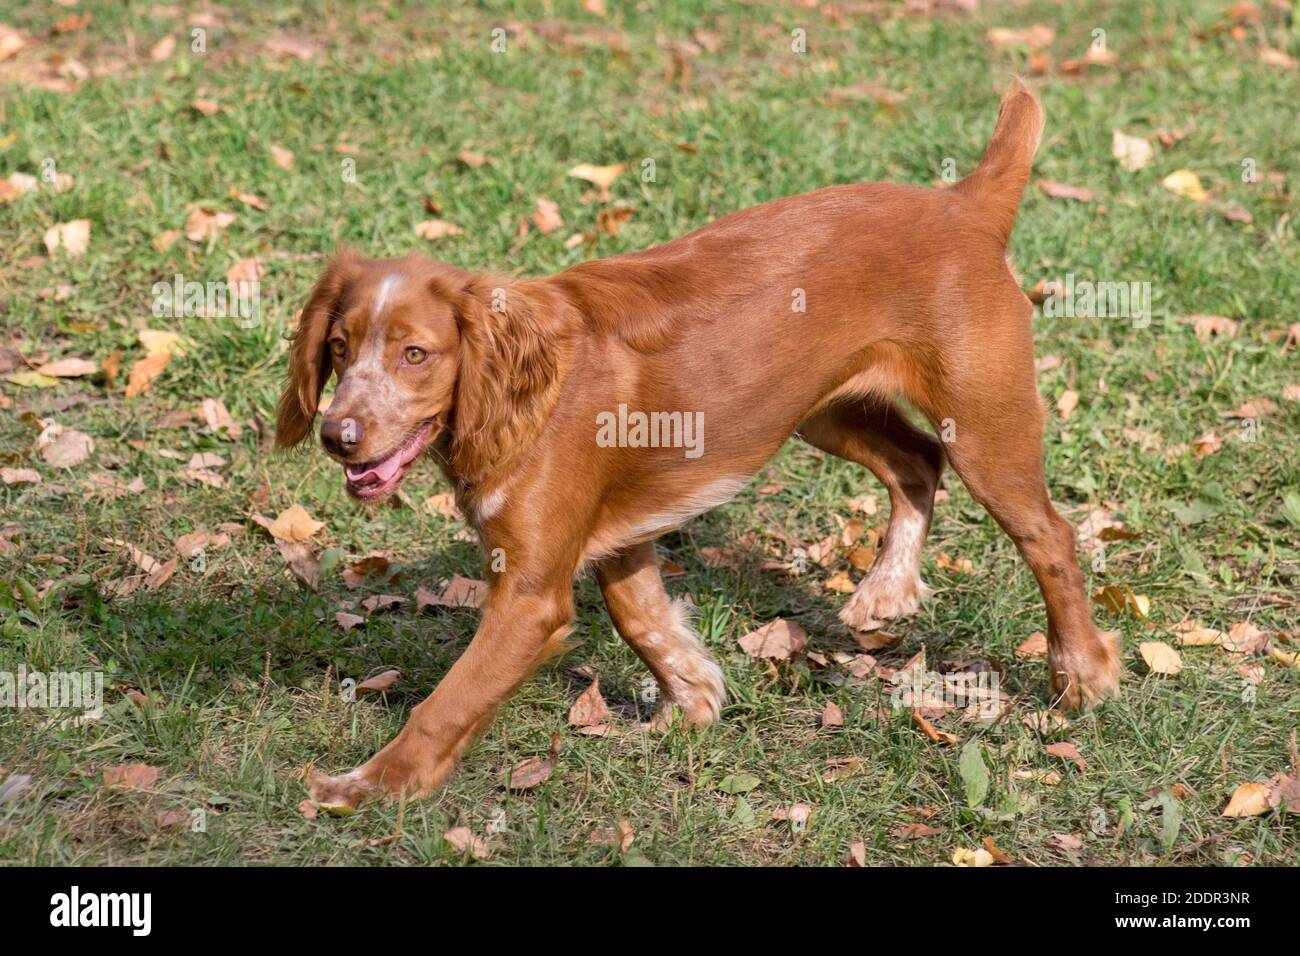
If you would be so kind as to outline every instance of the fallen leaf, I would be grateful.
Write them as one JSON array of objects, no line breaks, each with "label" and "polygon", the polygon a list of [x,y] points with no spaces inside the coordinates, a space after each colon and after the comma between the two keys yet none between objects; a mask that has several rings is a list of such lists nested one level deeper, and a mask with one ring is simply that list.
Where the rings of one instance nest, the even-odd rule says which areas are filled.
[{"label": "fallen leaf", "polygon": [[172,57],[176,48],[176,40],[175,36],[170,34],[163,37],[159,40],[151,47],[149,55],[151,61],[155,63],[159,63]]},{"label": "fallen leaf", "polygon": [[460,227],[439,219],[432,219],[418,223],[415,228],[416,235],[427,240],[435,240],[450,236],[461,235],[465,231]]},{"label": "fallen leaf", "polygon": [[584,163],[571,168],[566,175],[589,182],[598,188],[600,201],[605,201],[610,197],[609,188],[616,179],[627,169],[624,163],[601,166]]},{"label": "fallen leaf", "polygon": [[388,669],[357,684],[356,689],[357,693],[370,692],[383,692],[391,689],[400,677],[400,671],[396,669]]},{"label": "fallen leaf", "polygon": [[268,531],[277,539],[289,542],[305,542],[310,540],[324,527],[324,523],[317,521],[300,505],[295,504],[281,512],[274,521],[269,524]]},{"label": "fallen leaf", "polygon": [[610,711],[599,690],[599,677],[595,677],[590,685],[575,701],[568,714],[568,724],[573,727],[591,727],[604,723],[609,716]]},{"label": "fallen leaf", "polygon": [[544,235],[549,235],[565,223],[560,213],[558,205],[544,196],[537,199],[535,211],[532,220],[537,229]]},{"label": "fallen leaf", "polygon": [[866,864],[865,843],[858,841],[851,844],[849,850],[849,857],[847,865],[853,868],[864,868]]},{"label": "fallen leaf", "polygon": [[71,257],[78,257],[86,253],[91,231],[91,221],[86,218],[57,224],[44,233],[44,245],[52,256],[61,248]]},{"label": "fallen leaf", "polygon": [[87,434],[73,429],[64,432],[52,443],[43,448],[41,454],[44,462],[57,467],[74,467],[83,463],[94,449],[94,440]]},{"label": "fallen leaf", "polygon": [[1063,421],[1068,420],[1078,404],[1079,398],[1079,393],[1071,389],[1066,389],[1059,397],[1057,403],[1057,407],[1060,417]]},{"label": "fallen leaf", "polygon": [[1232,338],[1236,336],[1239,326],[1236,321],[1222,316],[1197,314],[1187,316],[1183,321],[1192,325],[1198,338],[1205,340],[1215,337]]},{"label": "fallen leaf", "polygon": [[0,480],[7,485],[23,483],[41,483],[42,479],[41,475],[33,469],[27,468],[6,468],[0,468]]},{"label": "fallen leaf", "polygon": [[216,210],[197,205],[190,205],[185,225],[185,235],[190,241],[199,242],[218,238],[237,218],[235,214]]},{"label": "fallen leaf", "polygon": [[272,162],[278,167],[286,171],[293,171],[294,167],[295,155],[291,150],[275,144],[270,145],[270,153]]},{"label": "fallen leaf", "polygon": [[986,34],[990,43],[999,51],[1004,51],[1010,48],[1023,48],[1033,52],[1038,52],[1051,45],[1055,37],[1054,27],[1042,24],[1034,24],[1028,27],[1017,29],[998,27],[990,28]]},{"label": "fallen leaf", "polygon": [[190,105],[194,110],[204,116],[210,117],[220,112],[221,108],[219,102],[210,99],[202,98],[195,98]]},{"label": "fallen leaf", "polygon": [[1146,641],[1139,644],[1139,651],[1151,672],[1159,674],[1176,675],[1181,672],[1183,665],[1181,657],[1176,649],[1161,641]]},{"label": "fallen leaf", "polygon": [[1067,185],[1051,180],[1039,179],[1036,185],[1052,198],[1065,199],[1083,202],[1091,202],[1096,198],[1093,192],[1085,188]]},{"label": "fallen leaf", "polygon": [[1256,654],[1263,650],[1268,644],[1268,634],[1249,621],[1242,621],[1232,625],[1221,643],[1223,648],[1229,652],[1245,654]]},{"label": "fallen leaf", "polygon": [[1199,203],[1207,201],[1209,196],[1202,186],[1198,176],[1192,171],[1184,169],[1170,174],[1160,182],[1163,187],[1176,195]]},{"label": "fallen leaf", "polygon": [[1243,817],[1258,816],[1268,812],[1272,807],[1270,799],[1272,789],[1266,783],[1252,782],[1239,785],[1232,795],[1227,805],[1220,815],[1226,817]]},{"label": "fallen leaf", "polygon": [[103,768],[103,781],[106,786],[134,789],[148,789],[155,784],[160,774],[160,768],[141,763],[129,763],[121,765]]},{"label": "fallen leaf", "polygon": [[532,789],[547,781],[553,773],[560,748],[560,734],[553,734],[551,748],[547,757],[531,757],[521,762],[509,771],[507,786],[511,791],[524,791]]},{"label": "fallen leaf", "polygon": [[277,547],[295,577],[313,591],[318,589],[320,580],[320,564],[319,557],[314,546],[308,543],[283,540],[276,540]]},{"label": "fallen leaf", "polygon": [[490,854],[490,848],[484,840],[476,835],[467,826],[459,826],[444,832],[443,837],[454,849],[463,854],[467,853],[479,860],[486,860]]},{"label": "fallen leaf", "polygon": [[1073,743],[1067,742],[1059,742],[1046,745],[1045,749],[1047,753],[1062,759],[1074,762],[1081,772],[1085,769],[1086,763]]},{"label": "fallen leaf", "polygon": [[408,602],[405,598],[398,595],[384,594],[379,594],[367,598],[361,602],[363,608],[372,614],[400,606]]},{"label": "fallen leaf", "polygon": [[133,363],[128,374],[128,382],[125,393],[125,398],[132,398],[144,393],[162,373],[170,361],[171,356],[167,354],[149,355]]},{"label": "fallen leaf", "polygon": [[340,611],[335,614],[336,623],[346,632],[366,621],[365,617],[344,611]]},{"label": "fallen leaf", "polygon": [[1022,659],[1028,659],[1045,657],[1047,652],[1047,640],[1045,634],[1040,631],[1035,631],[1015,649],[1015,656]]},{"label": "fallen leaf", "polygon": [[912,710],[911,719],[922,731],[930,741],[951,746],[960,742],[960,737],[951,733],[937,730],[930,721],[917,710]]},{"label": "fallen leaf", "polygon": [[473,151],[463,151],[456,154],[455,158],[468,167],[474,169],[479,168],[492,161],[487,156]]},{"label": "fallen leaf", "polygon": [[88,359],[75,357],[69,357],[40,365],[37,370],[40,374],[59,378],[80,377],[94,374],[100,370],[97,362]]},{"label": "fallen leaf", "polygon": [[778,618],[740,638],[739,643],[742,649],[752,657],[782,660],[790,660],[803,652],[807,644],[807,634],[801,626],[795,622]]},{"label": "fallen leaf", "polygon": [[995,862],[991,853],[983,848],[972,849],[960,848],[953,853],[952,861],[955,866],[980,868],[990,866]]},{"label": "fallen leaf", "polygon": [[844,716],[841,708],[832,701],[827,701],[823,709],[821,716],[820,724],[822,728],[842,727],[844,724]]},{"label": "fallen leaf", "polygon": [[1145,167],[1155,153],[1151,143],[1146,139],[1129,135],[1115,128],[1112,132],[1112,154],[1119,163],[1121,167],[1130,172],[1135,172]]}]

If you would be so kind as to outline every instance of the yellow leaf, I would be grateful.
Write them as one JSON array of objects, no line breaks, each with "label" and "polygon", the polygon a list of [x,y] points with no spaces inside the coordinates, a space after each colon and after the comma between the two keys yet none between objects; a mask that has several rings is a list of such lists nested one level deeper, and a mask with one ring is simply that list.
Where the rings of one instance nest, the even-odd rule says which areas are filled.
[{"label": "yellow leaf", "polygon": [[293,505],[284,511],[270,524],[268,529],[276,539],[291,542],[305,542],[309,540],[324,527],[324,523],[316,521],[301,505]]},{"label": "yellow leaf", "polygon": [[953,853],[952,861],[955,866],[962,867],[986,867],[992,865],[994,861],[992,854],[982,848],[972,849],[959,848]]},{"label": "yellow leaf", "polygon": [[1177,650],[1162,641],[1147,641],[1140,644],[1139,648],[1141,655],[1152,673],[1174,675],[1181,672],[1183,666],[1181,657]]},{"label": "yellow leaf", "polygon": [[1267,784],[1253,782],[1240,785],[1233,794],[1221,815],[1225,817],[1245,817],[1262,815],[1270,810],[1270,788]]},{"label": "yellow leaf", "polygon": [[148,390],[153,381],[161,375],[170,360],[171,355],[166,353],[159,353],[149,355],[133,364],[130,370],[127,388],[125,393],[127,398],[132,398]]},{"label": "yellow leaf", "polygon": [[162,355],[179,355],[184,354],[181,335],[173,332],[150,329],[143,329],[138,334],[139,343],[144,347],[147,356]]},{"label": "yellow leaf", "polygon": [[1175,194],[1196,202],[1204,202],[1209,198],[1207,193],[1202,186],[1198,176],[1192,171],[1183,169],[1175,172],[1164,178],[1161,182],[1162,186]]}]

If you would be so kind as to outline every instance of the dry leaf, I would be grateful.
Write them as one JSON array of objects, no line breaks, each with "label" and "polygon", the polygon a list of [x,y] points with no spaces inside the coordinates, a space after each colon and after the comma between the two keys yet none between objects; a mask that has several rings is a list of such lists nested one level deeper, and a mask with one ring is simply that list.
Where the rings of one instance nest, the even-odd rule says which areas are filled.
[{"label": "dry leaf", "polygon": [[335,614],[336,623],[346,632],[359,625],[365,623],[366,619],[365,617],[344,611],[340,611]]},{"label": "dry leaf", "polygon": [[1192,325],[1198,338],[1205,340],[1216,337],[1232,338],[1236,336],[1239,327],[1236,321],[1222,316],[1197,314],[1188,316],[1183,321]]},{"label": "dry leaf", "polygon": [[432,219],[418,223],[415,228],[416,235],[427,240],[436,240],[449,236],[462,235],[464,230],[460,227],[439,219]]},{"label": "dry leaf", "polygon": [[547,781],[554,771],[560,747],[560,734],[553,734],[550,753],[545,757],[534,757],[524,760],[509,772],[507,787],[513,791],[524,791],[532,789]]},{"label": "dry leaf", "polygon": [[1230,652],[1246,654],[1255,654],[1263,650],[1268,645],[1268,635],[1249,621],[1242,621],[1232,625],[1222,643],[1223,648]]},{"label": "dry leaf", "polygon": [[400,677],[400,671],[396,669],[388,669],[357,684],[356,689],[357,693],[372,692],[383,692],[391,689]]},{"label": "dry leaf", "polygon": [[1035,631],[1015,649],[1015,654],[1018,658],[1027,659],[1045,657],[1047,652],[1047,640],[1045,634],[1040,631]]},{"label": "dry leaf", "polygon": [[27,468],[6,468],[0,468],[0,480],[7,485],[22,483],[40,483],[42,479],[41,475],[33,469]]},{"label": "dry leaf", "polygon": [[1272,809],[1270,800],[1272,788],[1263,783],[1252,782],[1240,785],[1233,793],[1228,804],[1220,814],[1225,817],[1246,817],[1262,815]]},{"label": "dry leaf", "polygon": [[1045,747],[1046,752],[1056,757],[1074,762],[1081,772],[1085,769],[1086,764],[1075,745],[1068,742],[1051,743]]},{"label": "dry leaf", "polygon": [[91,221],[87,218],[54,225],[44,235],[44,243],[49,253],[53,255],[61,248],[71,257],[78,257],[86,253],[91,231]]},{"label": "dry leaf", "polygon": [[315,547],[309,543],[280,540],[276,540],[277,547],[295,577],[310,589],[317,590],[320,582],[320,563]]},{"label": "dry leaf", "polygon": [[841,708],[832,701],[828,701],[823,710],[820,723],[822,728],[841,727],[844,725],[844,716]]},{"label": "dry leaf", "polygon": [[998,51],[1004,51],[1010,48],[1023,48],[1033,52],[1038,52],[1051,45],[1055,37],[1054,27],[1042,24],[1034,24],[1026,28],[1018,29],[999,27],[991,28],[987,33],[987,38]]},{"label": "dry leaf", "polygon": [[92,360],[75,357],[69,357],[40,365],[37,370],[42,375],[67,378],[78,377],[95,374],[99,369],[98,363]]},{"label": "dry leaf", "polygon": [[568,718],[569,725],[573,727],[590,727],[602,724],[609,717],[610,711],[600,692],[599,685],[599,677],[595,677],[590,685],[576,700],[569,711]]},{"label": "dry leaf", "polygon": [[94,449],[94,440],[87,434],[73,429],[64,432],[52,443],[43,448],[41,454],[44,461],[57,467],[74,467],[83,463]]},{"label": "dry leaf", "polygon": [[1202,186],[1198,176],[1192,171],[1184,169],[1170,174],[1160,182],[1163,187],[1173,193],[1187,199],[1197,202],[1204,202],[1208,200],[1209,196]]},{"label": "dry leaf", "polygon": [[536,209],[532,218],[533,223],[543,235],[548,235],[564,224],[558,205],[545,197],[538,197],[536,205]]},{"label": "dry leaf", "polygon": [[165,35],[151,47],[149,55],[152,62],[158,63],[171,58],[174,53],[176,46],[176,39],[174,35]]},{"label": "dry leaf", "polygon": [[1041,179],[1037,181],[1037,186],[1051,198],[1065,199],[1083,202],[1091,202],[1096,198],[1094,193],[1086,188],[1072,186],[1049,180]]},{"label": "dry leaf", "polygon": [[270,147],[271,161],[278,167],[286,171],[293,171],[294,167],[295,154],[291,150],[272,143]]},{"label": "dry leaf", "polygon": [[1176,649],[1161,641],[1146,641],[1139,644],[1139,651],[1151,672],[1159,674],[1176,675],[1180,673],[1183,666],[1181,656]]},{"label": "dry leaf", "polygon": [[219,238],[223,231],[237,219],[235,214],[211,209],[197,205],[190,205],[185,225],[185,234],[190,241],[199,242]]},{"label": "dry leaf", "polygon": [[133,789],[148,789],[155,784],[160,774],[160,768],[140,763],[129,763],[103,769],[103,780],[105,785]]},{"label": "dry leaf", "polygon": [[288,542],[305,542],[310,540],[324,527],[324,523],[316,521],[302,506],[295,504],[281,512],[277,518],[268,525],[268,530],[277,539]]},{"label": "dry leaf", "polygon": [[1144,138],[1130,136],[1115,128],[1112,132],[1112,154],[1124,169],[1134,173],[1148,164],[1155,151],[1149,141]]},{"label": "dry leaf", "polygon": [[864,868],[866,864],[865,843],[858,841],[851,844],[849,850],[849,857],[847,865],[853,868]]},{"label": "dry leaf", "polygon": [[971,849],[959,848],[953,854],[952,861],[955,866],[962,867],[986,867],[992,865],[994,861],[992,854],[984,848]]},{"label": "dry leaf", "polygon": [[609,197],[609,188],[612,184],[626,169],[626,164],[618,164],[599,166],[584,163],[576,166],[568,171],[567,175],[589,182],[598,188],[600,201],[606,201]]},{"label": "dry leaf", "polygon": [[463,151],[456,154],[456,158],[467,167],[474,169],[479,168],[492,161],[489,158],[479,153],[471,151]]},{"label": "dry leaf", "polygon": [[485,841],[476,835],[467,826],[459,826],[446,831],[442,837],[455,849],[462,854],[467,853],[480,861],[487,859],[490,854],[490,849]]},{"label": "dry leaf", "polygon": [[1077,391],[1070,389],[1066,389],[1059,397],[1057,403],[1058,412],[1062,420],[1068,420],[1078,404],[1079,399],[1079,395]]},{"label": "dry leaf", "polygon": [[740,647],[752,657],[782,660],[790,660],[803,652],[807,644],[807,634],[801,626],[795,622],[778,618],[739,639]]},{"label": "dry leaf", "polygon": [[171,356],[167,354],[146,355],[148,356],[133,363],[129,371],[128,380],[125,396],[131,398],[139,395],[148,390],[151,385],[162,373],[170,361]]}]

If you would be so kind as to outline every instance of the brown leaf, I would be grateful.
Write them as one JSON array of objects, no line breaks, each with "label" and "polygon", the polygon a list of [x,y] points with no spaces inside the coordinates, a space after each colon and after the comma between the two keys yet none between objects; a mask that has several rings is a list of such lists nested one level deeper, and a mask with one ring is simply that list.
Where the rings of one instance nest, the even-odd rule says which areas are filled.
[{"label": "brown leaf", "polygon": [[844,723],[844,716],[841,708],[832,701],[827,701],[821,715],[821,728],[843,727]]},{"label": "brown leaf", "polygon": [[549,235],[565,223],[559,211],[559,205],[543,196],[537,199],[536,208],[532,218],[533,223],[543,235]]},{"label": "brown leaf", "polygon": [[1262,815],[1272,809],[1271,799],[1272,789],[1267,783],[1252,782],[1239,785],[1232,795],[1228,804],[1220,814],[1225,817],[1245,817]]},{"label": "brown leaf", "polygon": [[595,166],[591,164],[584,163],[576,166],[569,170],[567,175],[586,181],[597,187],[599,191],[599,199],[604,202],[610,197],[609,188],[612,184],[626,169],[626,164],[621,163],[603,166]]},{"label": "brown leaf", "polygon": [[1176,649],[1161,641],[1145,641],[1138,646],[1141,655],[1152,673],[1171,675],[1176,675],[1181,672],[1183,665],[1181,657]]},{"label": "brown leaf", "polygon": [[363,607],[372,614],[405,604],[407,599],[398,595],[384,594],[379,594],[367,598],[361,602]]},{"label": "brown leaf", "polygon": [[131,398],[143,394],[162,373],[170,361],[172,355],[163,353],[148,356],[133,363],[130,369],[125,396]]},{"label": "brown leaf", "polygon": [[1068,420],[1078,404],[1079,400],[1079,393],[1072,389],[1067,389],[1061,393],[1058,399],[1057,404],[1058,413],[1063,421]]},{"label": "brown leaf", "polygon": [[270,147],[271,161],[278,167],[286,171],[293,171],[295,156],[293,151],[273,143]]},{"label": "brown leaf", "polygon": [[1086,763],[1073,743],[1066,742],[1048,744],[1045,748],[1046,752],[1056,757],[1074,762],[1081,772],[1085,769]]},{"label": "brown leaf", "polygon": [[1192,325],[1196,336],[1204,341],[1213,337],[1232,338],[1236,336],[1239,326],[1238,322],[1223,316],[1197,314],[1187,316],[1183,321]]},{"label": "brown leaf", "polygon": [[1053,198],[1072,200],[1082,202],[1091,202],[1096,198],[1093,192],[1085,188],[1068,185],[1051,180],[1041,179],[1036,182],[1038,187],[1049,196]]},{"label": "brown leaf", "polygon": [[1015,649],[1015,655],[1022,659],[1028,659],[1045,657],[1047,652],[1047,642],[1045,634],[1040,631],[1035,631]]},{"label": "brown leaf", "polygon": [[854,868],[862,868],[866,867],[866,861],[865,844],[859,840],[850,845],[847,866]]},{"label": "brown leaf", "polygon": [[1241,621],[1231,626],[1225,638],[1221,643],[1224,649],[1230,652],[1246,654],[1256,654],[1263,650],[1268,643],[1268,634],[1249,621]]},{"label": "brown leaf", "polygon": [[87,434],[73,429],[63,432],[56,440],[42,449],[41,456],[46,463],[58,467],[74,467],[83,463],[94,450],[94,440]]},{"label": "brown leaf", "polygon": [[490,848],[484,840],[476,835],[467,826],[459,826],[449,830],[443,834],[443,839],[447,841],[454,849],[463,854],[467,853],[480,861],[487,859],[490,854]]},{"label": "brown leaf", "polygon": [[439,219],[430,219],[417,224],[414,231],[418,237],[428,240],[435,240],[450,236],[461,235],[464,231],[461,227]]},{"label": "brown leaf", "polygon": [[1023,48],[1033,52],[1038,52],[1051,45],[1055,37],[1054,27],[1042,24],[1034,24],[1028,27],[1017,29],[998,27],[991,28],[987,33],[987,39],[999,52],[1012,48]]},{"label": "brown leaf", "polygon": [[335,614],[336,623],[346,632],[361,624],[365,623],[366,619],[362,616],[344,611],[340,611]]},{"label": "brown leaf", "polygon": [[554,771],[560,747],[560,734],[555,734],[552,738],[551,750],[546,757],[531,757],[518,764],[509,772],[507,786],[511,791],[524,791],[532,789],[547,781]]},{"label": "brown leaf", "polygon": [[742,649],[752,657],[782,660],[790,660],[803,652],[807,644],[807,634],[801,626],[795,622],[778,618],[740,638],[739,643]]},{"label": "brown leaf", "polygon": [[79,257],[87,251],[91,230],[91,221],[87,218],[54,225],[44,233],[44,243],[49,253],[53,256],[61,247],[69,257]]},{"label": "brown leaf", "polygon": [[946,745],[954,745],[961,741],[957,735],[937,730],[919,711],[913,710],[911,714],[912,720],[932,742],[940,743]]},{"label": "brown leaf", "polygon": [[865,650],[872,651],[884,649],[898,643],[902,635],[880,630],[864,633],[855,632],[853,636],[857,644]]},{"label": "brown leaf", "polygon": [[576,699],[568,714],[568,724],[573,727],[590,727],[602,724],[606,721],[610,713],[609,709],[601,694],[599,687],[599,677],[594,677],[588,688]]},{"label": "brown leaf", "polygon": [[63,359],[45,363],[37,368],[38,373],[49,376],[66,378],[73,377],[78,377],[95,374],[99,369],[98,363],[92,360],[76,357],[68,357]]},{"label": "brown leaf", "polygon": [[274,521],[266,525],[274,538],[283,541],[297,543],[309,541],[324,527],[324,523],[316,521],[301,505],[295,504],[281,512]]},{"label": "brown leaf", "polygon": [[481,608],[490,591],[487,583],[480,580],[467,578],[455,573],[440,595],[421,587],[417,589],[417,611],[430,606],[457,608]]},{"label": "brown leaf", "polygon": [[400,671],[396,669],[388,669],[357,684],[356,689],[357,693],[370,692],[383,692],[391,689],[400,677]]},{"label": "brown leaf", "polygon": [[155,784],[161,772],[160,768],[141,763],[128,763],[112,767],[104,767],[103,772],[103,781],[106,786],[134,789],[148,789]]},{"label": "brown leaf", "polygon": [[320,568],[319,557],[313,544],[302,542],[298,542],[276,539],[277,547],[295,577],[312,590],[317,590],[320,582]]},{"label": "brown leaf", "polygon": [[479,153],[467,150],[457,153],[455,158],[468,167],[472,169],[477,169],[492,161],[486,156]]},{"label": "brown leaf", "polygon": [[219,238],[226,228],[237,219],[235,214],[191,204],[188,208],[185,230],[186,237],[191,241],[202,242],[212,238]]}]

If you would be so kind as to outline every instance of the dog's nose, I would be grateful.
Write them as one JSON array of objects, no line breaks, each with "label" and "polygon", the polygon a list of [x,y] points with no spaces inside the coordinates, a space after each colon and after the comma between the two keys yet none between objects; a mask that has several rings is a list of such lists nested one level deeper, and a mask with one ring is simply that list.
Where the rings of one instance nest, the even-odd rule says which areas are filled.
[{"label": "dog's nose", "polygon": [[321,424],[320,435],[322,444],[326,450],[336,455],[345,456],[351,455],[360,445],[364,438],[364,428],[360,421],[348,418],[337,420],[326,420]]}]

